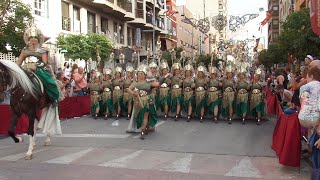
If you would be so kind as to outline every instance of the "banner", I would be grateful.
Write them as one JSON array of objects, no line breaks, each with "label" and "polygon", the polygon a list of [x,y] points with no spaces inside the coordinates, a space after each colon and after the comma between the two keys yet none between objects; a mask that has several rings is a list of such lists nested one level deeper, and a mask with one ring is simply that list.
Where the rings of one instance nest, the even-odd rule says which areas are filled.
[{"label": "banner", "polygon": [[320,36],[320,8],[319,3],[320,5],[320,0],[313,0],[309,1],[311,2],[311,8],[310,12],[311,24],[313,32],[317,35]]}]

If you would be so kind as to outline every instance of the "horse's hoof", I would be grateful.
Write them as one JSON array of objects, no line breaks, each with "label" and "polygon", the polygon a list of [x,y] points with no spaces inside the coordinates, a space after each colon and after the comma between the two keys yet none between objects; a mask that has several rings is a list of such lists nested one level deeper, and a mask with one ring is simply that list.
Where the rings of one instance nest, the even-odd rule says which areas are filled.
[{"label": "horse's hoof", "polygon": [[31,155],[27,155],[25,156],[25,160],[32,160],[32,153]]},{"label": "horse's hoof", "polygon": [[44,143],[44,146],[51,146],[51,141],[48,141]]},{"label": "horse's hoof", "polygon": [[18,142],[21,143],[24,141],[22,137],[18,137],[16,138],[20,141]]}]

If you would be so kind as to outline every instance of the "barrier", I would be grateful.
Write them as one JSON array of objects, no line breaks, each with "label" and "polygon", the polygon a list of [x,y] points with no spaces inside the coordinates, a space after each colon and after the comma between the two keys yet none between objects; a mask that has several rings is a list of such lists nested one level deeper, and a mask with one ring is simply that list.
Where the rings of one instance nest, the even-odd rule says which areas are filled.
[{"label": "barrier", "polygon": [[[61,120],[68,118],[80,117],[82,116],[90,113],[90,96],[81,96],[77,97],[68,97],[59,103],[59,115]],[[0,122],[0,134],[7,134],[10,126],[10,121],[12,114],[9,105],[0,105],[0,115],[1,113]],[[19,120],[17,125],[15,131],[18,134],[26,133],[27,132],[28,124],[29,124],[28,119],[24,114]]]}]

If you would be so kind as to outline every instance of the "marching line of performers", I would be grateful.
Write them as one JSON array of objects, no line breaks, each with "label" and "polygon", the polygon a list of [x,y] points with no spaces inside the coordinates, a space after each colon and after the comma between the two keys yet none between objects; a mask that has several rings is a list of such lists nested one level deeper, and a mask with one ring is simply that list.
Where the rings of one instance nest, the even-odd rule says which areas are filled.
[{"label": "marching line of performers", "polygon": [[256,123],[260,126],[261,118],[265,112],[265,83],[262,77],[263,69],[259,68],[256,69],[252,82],[248,81],[246,69],[241,67],[236,72],[232,66],[227,66],[222,77],[216,67],[210,67],[206,68],[203,64],[199,64],[195,70],[191,63],[187,63],[184,68],[178,63],[174,63],[170,69],[167,62],[161,62],[160,67],[153,61],[149,64],[144,60],[135,71],[131,64],[126,65],[125,74],[120,66],[115,67],[114,72],[109,69],[105,69],[102,75],[94,76],[90,84],[91,96],[91,113],[96,119],[99,114],[103,114],[106,119],[110,116],[112,111],[116,113],[116,120],[122,114],[126,114],[128,119],[136,121],[137,129],[141,128],[141,138],[143,139],[149,129],[153,129],[158,120],[157,111],[160,110],[164,113],[165,120],[170,112],[175,114],[175,122],[181,117],[182,111],[186,112],[188,122],[194,117],[198,117],[202,123],[205,115],[211,116],[213,122],[217,123],[219,113],[231,124],[234,112],[242,119],[242,123],[245,124],[247,115],[253,115],[256,119]]}]

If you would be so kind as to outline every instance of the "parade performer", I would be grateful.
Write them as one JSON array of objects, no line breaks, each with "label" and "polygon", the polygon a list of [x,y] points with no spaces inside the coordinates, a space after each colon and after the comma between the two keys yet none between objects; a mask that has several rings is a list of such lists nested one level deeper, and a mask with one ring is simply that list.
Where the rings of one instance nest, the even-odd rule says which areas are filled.
[{"label": "parade performer", "polygon": [[213,67],[209,67],[210,78],[208,84],[208,99],[207,103],[209,114],[213,114],[213,120],[216,124],[218,121],[218,115],[219,109],[221,102],[221,89],[222,83],[219,81],[218,76],[218,72],[217,68]]},{"label": "parade performer", "polygon": [[174,63],[172,66],[172,72],[173,76],[171,80],[172,87],[171,90],[171,112],[176,113],[175,120],[176,121],[177,121],[179,116],[180,116],[180,113],[182,101],[182,81],[180,73],[181,68],[181,64],[179,63]]},{"label": "parade performer", "polygon": [[233,75],[234,70],[233,70],[232,66],[227,66],[225,70],[226,76],[226,77],[222,82],[223,91],[222,108],[222,116],[224,117],[228,117],[228,123],[231,124],[232,122],[233,111],[235,95],[234,88],[234,73]]},{"label": "parade performer", "polygon": [[188,123],[190,121],[193,109],[194,103],[194,90],[193,90],[195,87],[194,81],[192,77],[193,69],[192,63],[190,61],[184,68],[185,72],[184,75],[185,77],[183,81],[183,107],[184,109],[187,113],[188,114],[187,121]]},{"label": "parade performer", "polygon": [[[123,94],[123,110],[127,112],[127,119],[128,121],[131,117],[132,108],[133,104],[133,99],[131,95],[126,91],[124,91]],[[129,88],[133,81],[133,76],[134,70],[133,66],[129,63],[127,63],[126,68],[126,77],[124,81],[124,89],[125,89]]]},{"label": "parade performer", "polygon": [[97,119],[100,109],[100,102],[102,87],[100,81],[100,76],[97,76],[97,75],[93,77],[93,81],[90,83],[90,87],[91,95],[90,94],[91,102],[91,115],[94,116],[95,119]]},{"label": "parade performer", "polygon": [[170,86],[171,82],[170,78],[171,74],[169,72],[169,67],[167,63],[168,62],[163,61],[160,66],[161,76],[159,79],[159,80],[161,84],[159,92],[159,97],[160,101],[159,105],[162,111],[163,112],[165,113],[164,117],[167,118],[170,104],[171,100],[170,93]]},{"label": "parade performer", "polygon": [[150,97],[151,93],[151,88],[154,87],[159,87],[160,83],[155,81],[148,83],[146,80],[148,68],[148,66],[146,62],[142,62],[138,68],[137,71],[137,81],[132,83],[130,87],[128,89],[127,87],[127,92],[131,94],[134,98],[134,108],[137,114],[135,118],[137,124],[137,128],[141,128],[141,134],[140,139],[144,140],[144,136],[148,133],[148,129],[150,128],[154,128],[158,120],[155,105],[153,100],[154,99]]},{"label": "parade performer", "polygon": [[264,71],[260,68],[258,68],[255,72],[254,77],[251,88],[250,105],[250,112],[251,112],[253,116],[255,116],[257,121],[257,125],[260,125],[261,121],[261,117],[264,115],[265,111],[265,104],[264,100],[265,96],[265,92],[264,88],[266,84],[264,83],[263,79],[261,79],[263,72]]},{"label": "parade performer", "polygon": [[101,109],[104,114],[105,114],[105,119],[106,119],[111,115],[113,107],[112,94],[112,83],[111,79],[112,75],[112,71],[109,69],[105,69],[104,72],[104,76],[102,80],[102,86],[103,90],[102,97]]},{"label": "parade performer", "polygon": [[197,77],[195,82],[195,86],[196,90],[195,97],[196,108],[195,111],[198,117],[200,117],[200,122],[203,122],[204,114],[206,105],[206,101],[207,97],[206,98],[207,81],[205,76],[206,72],[206,68],[205,68],[204,64],[200,63],[197,69]]},{"label": "parade performer", "polygon": [[118,119],[120,115],[121,111],[121,109],[123,102],[123,79],[121,73],[122,75],[122,68],[119,66],[118,65],[115,69],[115,77],[112,82],[113,90],[113,106],[115,109],[117,114],[116,115],[116,119]]},{"label": "parade performer", "polygon": [[[157,64],[155,60],[151,60],[151,62],[149,64],[149,71],[147,77],[147,81],[149,82],[158,81],[157,68],[158,68]],[[152,97],[154,100],[157,108],[159,105],[160,101],[159,99],[158,88],[152,88]]]},{"label": "parade performer", "polygon": [[24,39],[27,46],[22,49],[20,56],[16,62],[20,67],[24,61],[28,58],[28,60],[23,67],[23,68],[32,72],[38,77],[44,86],[44,90],[48,95],[52,103],[53,107],[55,107],[58,105],[59,95],[59,91],[56,83],[52,75],[48,66],[48,57],[47,52],[44,48],[40,48],[43,42],[43,36],[42,32],[33,25],[27,29],[24,35]]},{"label": "parade performer", "polygon": [[237,76],[238,78],[238,80],[236,84],[237,95],[236,100],[236,112],[238,116],[242,118],[242,124],[245,124],[246,112],[247,114],[248,108],[248,101],[249,95],[248,90],[250,89],[250,85],[246,78],[246,72],[245,68],[240,68]]}]

